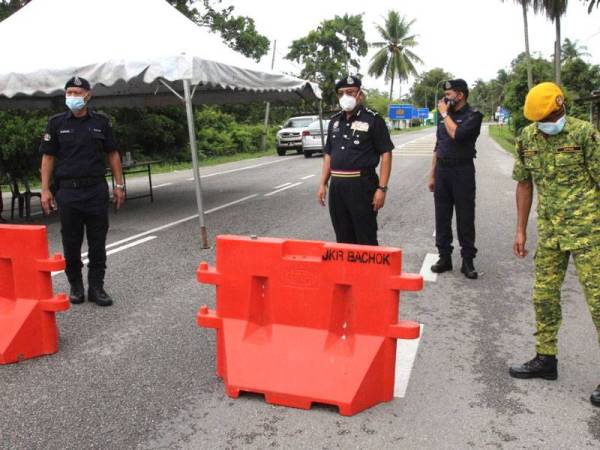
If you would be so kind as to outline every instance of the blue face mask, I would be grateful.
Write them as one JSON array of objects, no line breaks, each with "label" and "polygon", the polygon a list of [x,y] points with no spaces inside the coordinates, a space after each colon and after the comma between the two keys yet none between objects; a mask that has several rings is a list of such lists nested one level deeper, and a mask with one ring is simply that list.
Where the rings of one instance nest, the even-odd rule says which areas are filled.
[{"label": "blue face mask", "polygon": [[554,135],[558,134],[562,132],[566,123],[566,116],[564,115],[555,122],[538,122],[537,125],[538,129],[543,133],[549,135]]},{"label": "blue face mask", "polygon": [[84,97],[72,96],[67,96],[65,101],[66,105],[71,111],[76,112],[80,111],[81,110],[85,107],[86,101],[85,103]]}]

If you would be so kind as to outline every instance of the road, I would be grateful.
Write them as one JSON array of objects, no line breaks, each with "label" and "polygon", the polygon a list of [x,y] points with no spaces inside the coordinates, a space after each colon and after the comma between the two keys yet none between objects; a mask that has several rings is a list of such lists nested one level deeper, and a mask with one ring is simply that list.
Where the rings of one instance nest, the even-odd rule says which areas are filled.
[{"label": "road", "polygon": [[[132,200],[117,214],[111,213],[107,285],[117,304],[104,310],[89,303],[72,306],[68,312],[59,314],[60,349],[57,354],[0,368],[0,449],[261,448],[416,448],[423,449],[508,448],[598,448],[600,444],[600,410],[591,406],[587,397],[600,381],[600,361],[595,333],[574,269],[570,267],[563,290],[563,326],[560,333],[559,380],[511,380],[507,365],[533,357],[532,258],[517,261],[511,250],[515,224],[514,183],[511,179],[512,157],[497,147],[484,132],[478,143],[477,174],[477,241],[480,252],[475,262],[481,279],[469,281],[457,271],[461,261],[455,251],[453,272],[434,277],[429,273],[423,292],[401,294],[401,317],[423,323],[422,338],[411,346],[399,340],[409,356],[398,363],[398,372],[407,375],[395,399],[352,417],[341,417],[334,408],[316,406],[310,411],[267,405],[259,395],[228,399],[221,381],[215,374],[215,330],[197,328],[194,317],[200,304],[214,305],[214,286],[197,284],[194,271],[202,259],[214,265],[214,248],[201,250],[191,171],[157,175],[155,201]],[[233,163],[201,170],[209,240],[214,243],[216,233],[326,240],[334,239],[327,211],[315,202],[321,159],[289,155]],[[418,273],[435,252],[432,196],[425,187],[434,135],[429,130],[395,136],[396,150],[387,202],[379,217],[381,244],[403,248],[403,271]],[[58,219],[36,216],[34,222],[47,224],[51,251],[61,251]],[[55,290],[64,292],[68,287],[64,273],[53,277]],[[142,178],[129,183],[130,192],[143,192]],[[531,254],[535,244],[534,220],[529,227]]]}]

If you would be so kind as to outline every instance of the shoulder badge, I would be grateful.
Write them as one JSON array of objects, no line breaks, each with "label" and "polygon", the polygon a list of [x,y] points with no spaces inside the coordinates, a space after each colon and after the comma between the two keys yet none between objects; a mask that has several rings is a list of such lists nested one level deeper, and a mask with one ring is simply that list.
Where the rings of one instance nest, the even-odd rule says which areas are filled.
[{"label": "shoulder badge", "polygon": [[112,127],[112,120],[109,115],[103,112],[99,111],[93,111],[92,114],[96,115],[103,118],[104,119],[108,122],[108,126],[111,127]]},{"label": "shoulder badge", "polygon": [[379,113],[378,112],[371,109],[365,107],[365,111],[375,116],[379,115]]}]

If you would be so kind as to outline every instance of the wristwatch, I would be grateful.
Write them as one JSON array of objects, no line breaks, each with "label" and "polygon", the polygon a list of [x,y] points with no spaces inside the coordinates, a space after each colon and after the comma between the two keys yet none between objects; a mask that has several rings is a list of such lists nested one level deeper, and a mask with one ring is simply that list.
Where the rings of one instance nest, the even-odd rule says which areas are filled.
[{"label": "wristwatch", "polygon": [[441,115],[444,120],[448,115],[448,113],[446,112],[442,112]]},{"label": "wristwatch", "polygon": [[124,190],[125,186],[124,184],[115,184],[115,189],[119,189]]},{"label": "wristwatch", "polygon": [[388,191],[388,187],[386,186],[378,186],[377,189],[378,189],[385,193]]}]

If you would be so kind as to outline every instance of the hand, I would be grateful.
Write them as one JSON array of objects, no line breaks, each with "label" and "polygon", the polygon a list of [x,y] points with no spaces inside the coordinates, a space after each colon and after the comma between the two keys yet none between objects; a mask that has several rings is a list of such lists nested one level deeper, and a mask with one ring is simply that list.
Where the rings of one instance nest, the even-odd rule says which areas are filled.
[{"label": "hand", "polygon": [[438,103],[437,108],[440,114],[447,113],[448,111],[448,106],[445,102],[443,97],[442,99],[440,99]]},{"label": "hand", "polygon": [[321,206],[325,206],[326,202],[327,189],[327,185],[326,184],[322,184],[319,188],[317,195],[318,201]]},{"label": "hand", "polygon": [[522,258],[526,257],[528,255],[528,251],[525,249],[526,237],[526,233],[524,232],[518,231],[516,235],[515,240],[513,246],[513,250],[516,256]]},{"label": "hand", "polygon": [[372,202],[374,211],[378,211],[380,209],[384,207],[386,193],[384,192],[380,189],[376,189]]},{"label": "hand", "polygon": [[428,188],[430,192],[434,192],[435,186],[435,176],[431,175],[428,180]]},{"label": "hand", "polygon": [[113,202],[116,209],[120,209],[122,206],[125,200],[125,194],[122,188],[115,188],[113,191]]},{"label": "hand", "polygon": [[51,191],[46,189],[47,190],[42,190],[41,195],[41,204],[43,212],[45,215],[49,215],[51,211],[55,210],[56,208],[54,197]]}]

